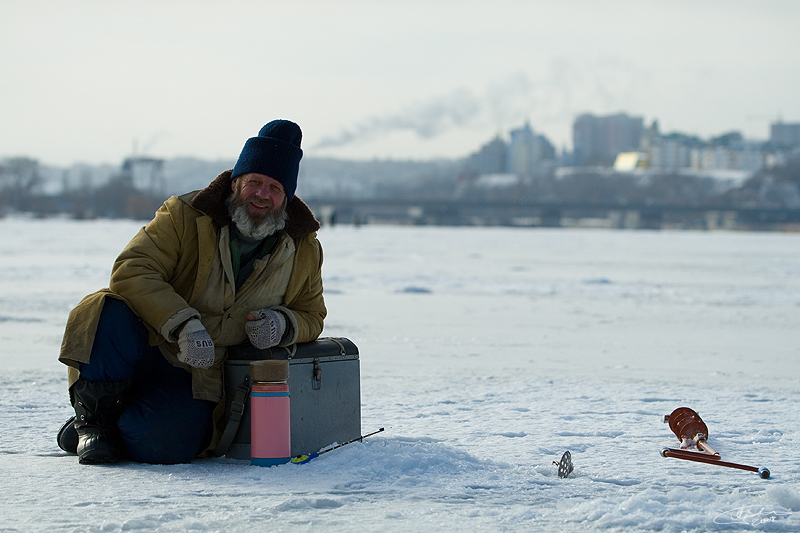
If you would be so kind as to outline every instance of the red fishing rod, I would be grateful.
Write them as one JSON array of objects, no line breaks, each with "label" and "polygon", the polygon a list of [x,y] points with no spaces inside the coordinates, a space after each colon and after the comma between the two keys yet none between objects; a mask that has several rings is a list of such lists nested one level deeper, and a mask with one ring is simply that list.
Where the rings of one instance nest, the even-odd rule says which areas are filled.
[{"label": "red fishing rod", "polygon": [[758,467],[723,461],[708,454],[700,452],[695,452],[670,448],[666,448],[661,450],[662,457],[669,458],[669,457],[710,464],[754,472],[758,473],[761,478],[766,479],[770,478],[770,473],[768,469],[763,467]]}]

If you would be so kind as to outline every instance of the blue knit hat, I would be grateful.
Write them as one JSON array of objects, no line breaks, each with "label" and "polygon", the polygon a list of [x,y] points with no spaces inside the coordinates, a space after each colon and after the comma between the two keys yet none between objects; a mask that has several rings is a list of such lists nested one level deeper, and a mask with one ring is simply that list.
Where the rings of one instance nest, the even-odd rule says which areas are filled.
[{"label": "blue knit hat", "polygon": [[247,140],[231,174],[231,180],[246,173],[256,173],[266,175],[280,182],[284,188],[288,203],[293,199],[297,184],[299,165],[303,153],[301,148],[302,132],[298,125],[288,120],[274,120],[262,127],[257,137],[252,137]]}]

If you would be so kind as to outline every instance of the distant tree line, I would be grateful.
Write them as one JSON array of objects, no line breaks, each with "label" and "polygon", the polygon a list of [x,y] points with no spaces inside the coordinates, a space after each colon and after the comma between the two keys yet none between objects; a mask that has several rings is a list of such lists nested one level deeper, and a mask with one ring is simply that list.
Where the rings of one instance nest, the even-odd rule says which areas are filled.
[{"label": "distant tree line", "polygon": [[12,212],[30,213],[39,216],[67,214],[75,218],[113,218],[150,219],[165,199],[134,188],[130,181],[121,176],[115,177],[99,187],[88,187],[69,190],[57,195],[47,195],[41,191],[44,182],[38,160],[21,157],[3,160],[0,164],[0,215]]},{"label": "distant tree line", "polygon": [[6,159],[0,167],[0,210],[35,211],[38,206],[36,205],[37,193],[43,182],[37,160],[21,157]]}]

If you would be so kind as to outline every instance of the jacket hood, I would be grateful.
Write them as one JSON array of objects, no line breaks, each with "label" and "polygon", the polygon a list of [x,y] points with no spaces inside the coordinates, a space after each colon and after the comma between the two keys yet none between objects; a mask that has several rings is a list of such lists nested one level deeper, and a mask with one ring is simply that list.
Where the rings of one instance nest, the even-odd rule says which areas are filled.
[{"label": "jacket hood", "polygon": [[[232,170],[227,170],[218,175],[207,187],[197,193],[191,200],[191,206],[211,217],[214,222],[223,227],[231,223],[231,219],[225,202],[232,193],[231,182]],[[321,225],[316,219],[310,209],[299,197],[295,196],[287,205],[286,209],[288,217],[284,231],[292,238],[296,239],[319,230]]]}]

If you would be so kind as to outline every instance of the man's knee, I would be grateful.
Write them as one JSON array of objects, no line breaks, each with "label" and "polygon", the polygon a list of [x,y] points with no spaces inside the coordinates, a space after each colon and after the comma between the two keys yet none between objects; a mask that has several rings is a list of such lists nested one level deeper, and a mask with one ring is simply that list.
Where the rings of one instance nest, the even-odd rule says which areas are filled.
[{"label": "man's knee", "polygon": [[126,451],[132,460],[145,463],[163,464],[187,463],[192,461],[206,441],[211,427],[212,403],[199,400],[187,399],[173,403],[161,404],[162,398],[155,398],[151,395],[138,398],[120,417],[118,425]]},{"label": "man's knee", "polygon": [[82,375],[88,379],[98,381],[120,381],[132,377],[137,363],[143,359],[147,353],[149,348],[146,328],[124,302],[115,298],[106,297],[95,336],[89,363],[82,364],[80,370]]},{"label": "man's knee", "polygon": [[100,316],[97,333],[100,335],[104,335],[117,338],[121,336],[133,337],[139,340],[146,339],[147,334],[146,329],[140,320],[124,301],[111,297],[106,297],[104,303],[103,309]]}]

